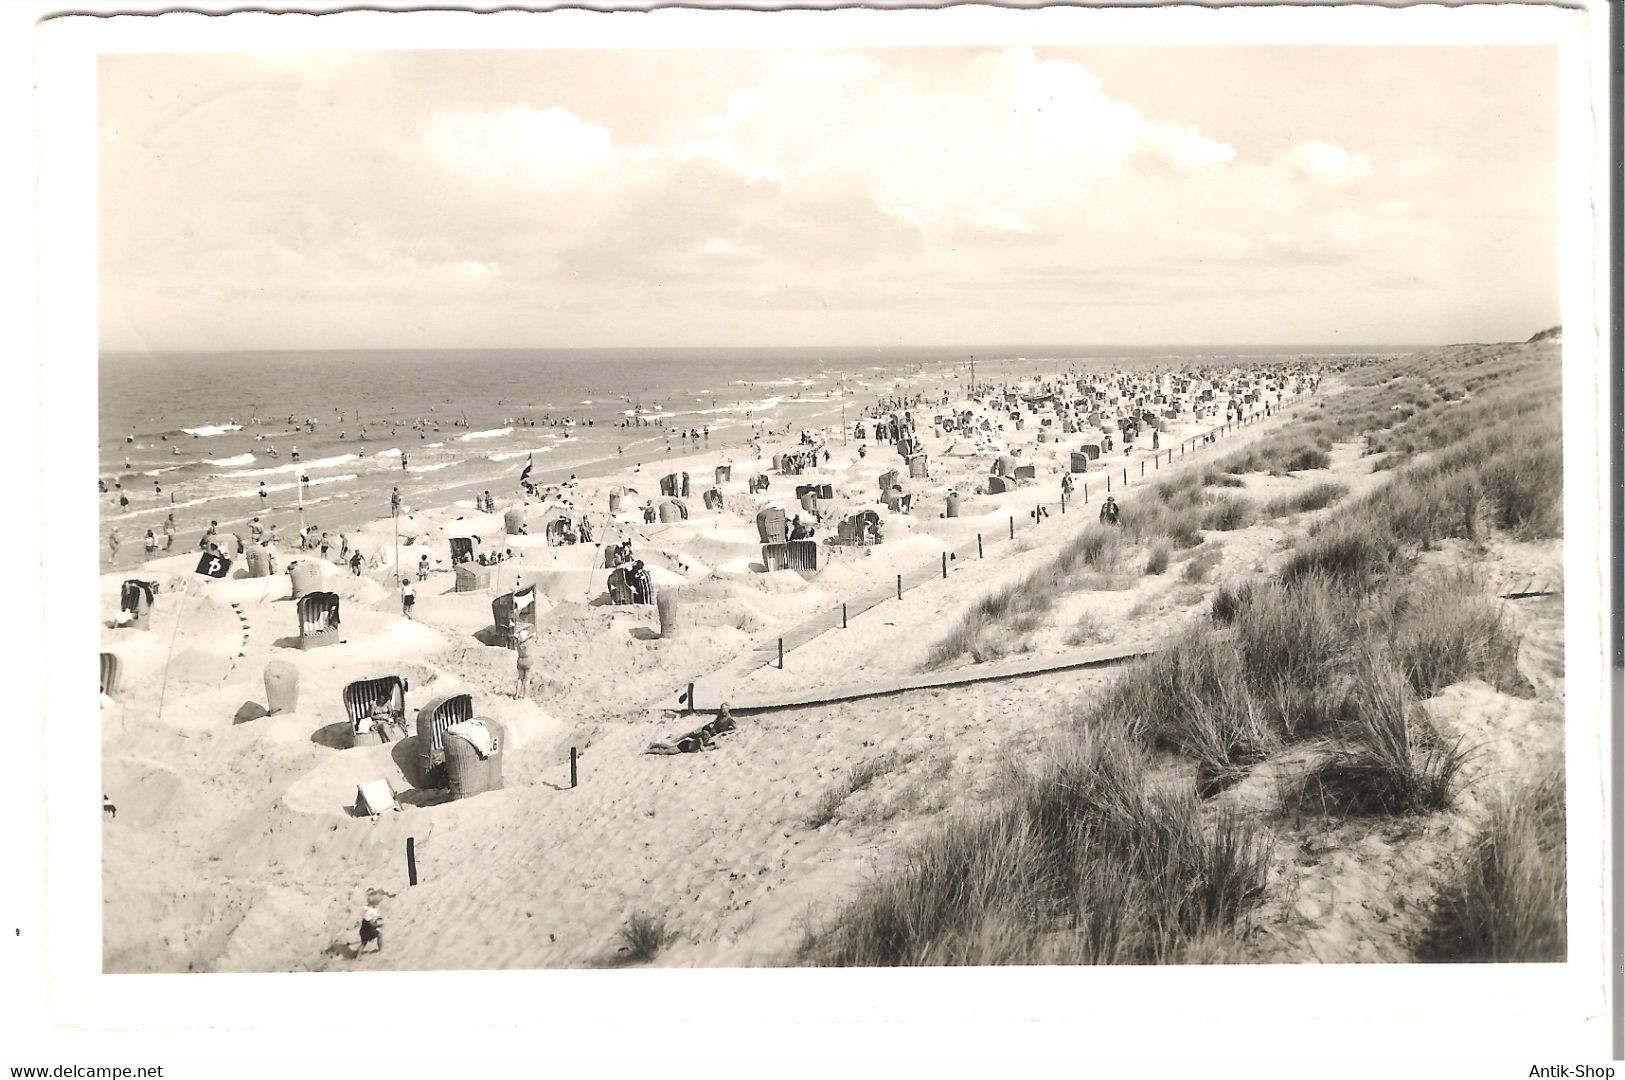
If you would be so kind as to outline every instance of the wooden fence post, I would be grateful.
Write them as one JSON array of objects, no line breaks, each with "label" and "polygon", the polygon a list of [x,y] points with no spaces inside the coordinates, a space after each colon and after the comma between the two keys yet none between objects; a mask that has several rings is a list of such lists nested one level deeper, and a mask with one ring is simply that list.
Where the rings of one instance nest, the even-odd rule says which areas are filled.
[{"label": "wooden fence post", "polygon": [[898,574],[896,578],[896,591],[897,599],[902,600],[902,575]]},{"label": "wooden fence post", "polygon": [[409,886],[415,886],[418,880],[415,856],[415,837],[407,837],[406,842],[406,855]]},{"label": "wooden fence post", "polygon": [[983,548],[983,542],[982,533],[977,533],[978,558],[980,559],[984,557]]},{"label": "wooden fence post", "polygon": [[570,778],[570,786],[573,790],[578,785],[578,769],[577,765],[578,755],[577,747],[571,746],[569,752]]}]

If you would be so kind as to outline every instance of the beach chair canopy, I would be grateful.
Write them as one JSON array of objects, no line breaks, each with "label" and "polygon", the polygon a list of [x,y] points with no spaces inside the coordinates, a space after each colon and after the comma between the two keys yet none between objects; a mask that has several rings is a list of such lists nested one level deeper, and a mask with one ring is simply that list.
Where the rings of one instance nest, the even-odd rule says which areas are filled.
[{"label": "beach chair canopy", "polygon": [[340,598],[336,593],[325,591],[316,591],[303,594],[297,602],[300,635],[304,636],[326,632],[337,628],[340,624]]},{"label": "beach chair canopy", "polygon": [[523,589],[497,597],[492,602],[493,619],[496,626],[504,631],[513,631],[521,622],[536,627],[536,587],[532,585]]},{"label": "beach chair canopy", "polygon": [[454,592],[460,593],[481,591],[489,588],[493,580],[493,575],[496,568],[490,565],[464,564],[454,568]]},{"label": "beach chair canopy", "polygon": [[818,545],[815,540],[795,540],[782,543],[766,544],[762,545],[763,564],[767,571],[785,570],[810,571],[817,571]]},{"label": "beach chair canopy", "polygon": [[312,592],[318,591],[322,578],[320,567],[316,560],[308,559],[299,559],[287,565],[287,572],[290,578],[293,595],[296,599]]},{"label": "beach chair canopy", "polygon": [[783,543],[787,538],[787,519],[784,511],[776,507],[768,507],[758,512],[756,519],[760,542],[765,543]]},{"label": "beach chair canopy", "polygon": [[635,602],[630,570],[628,566],[616,567],[609,575],[607,582],[607,590],[612,604],[618,606],[630,605]]},{"label": "beach chair canopy", "polygon": [[137,614],[145,608],[151,609],[158,586],[157,582],[128,579],[121,585],[120,596],[121,610]]},{"label": "beach chair canopy", "polygon": [[471,561],[475,558],[479,548],[479,539],[469,536],[449,537],[450,552],[453,565]]},{"label": "beach chair canopy", "polygon": [[100,655],[100,692],[110,698],[117,698],[122,668],[122,663],[117,655],[103,651]]},{"label": "beach chair canopy", "polygon": [[342,692],[345,709],[352,723],[372,715],[375,705],[383,704],[394,719],[404,719],[406,707],[405,697],[408,687],[406,680],[394,675],[360,680],[348,684]]},{"label": "beach chair canopy", "polygon": [[472,719],[474,715],[471,694],[457,694],[435,698],[419,710],[417,730],[421,748],[420,753],[431,750],[437,752],[444,750],[444,731],[452,725]]}]

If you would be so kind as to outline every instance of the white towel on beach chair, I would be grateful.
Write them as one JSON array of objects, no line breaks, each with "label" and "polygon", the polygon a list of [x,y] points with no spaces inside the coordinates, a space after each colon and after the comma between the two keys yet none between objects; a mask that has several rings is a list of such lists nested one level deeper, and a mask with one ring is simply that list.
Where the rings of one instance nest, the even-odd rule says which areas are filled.
[{"label": "white towel on beach chair", "polygon": [[493,750],[493,740],[491,732],[484,724],[473,719],[451,725],[445,729],[445,734],[460,737],[472,745],[481,759],[488,758]]}]

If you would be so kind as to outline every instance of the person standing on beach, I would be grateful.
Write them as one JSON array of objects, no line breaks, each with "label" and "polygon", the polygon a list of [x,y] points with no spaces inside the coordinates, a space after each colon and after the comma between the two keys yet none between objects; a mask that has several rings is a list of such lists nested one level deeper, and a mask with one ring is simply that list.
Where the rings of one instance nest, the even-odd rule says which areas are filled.
[{"label": "person standing on beach", "polygon": [[163,525],[163,531],[165,535],[164,549],[166,552],[172,549],[177,529],[175,521],[172,512],[167,515]]},{"label": "person standing on beach", "polygon": [[115,526],[110,529],[108,536],[108,541],[110,549],[110,561],[115,560],[117,555],[120,544],[120,540],[118,527]]},{"label": "person standing on beach", "polygon": [[398,516],[401,508],[401,497],[398,487],[393,487],[390,498],[390,504],[392,516]]},{"label": "person standing on beach", "polygon": [[268,491],[263,480],[260,483],[258,493],[262,507],[266,505],[268,498]]},{"label": "person standing on beach", "polygon": [[402,605],[403,613],[408,619],[413,618],[413,609],[415,602],[415,593],[409,578],[401,578]]},{"label": "person standing on beach", "polygon": [[378,892],[370,891],[360,920],[360,944],[355,955],[359,957],[369,944],[376,942],[378,952],[382,951],[383,916],[380,907],[381,900]]},{"label": "person standing on beach", "polygon": [[423,554],[420,558],[418,569],[418,581],[422,582],[426,581],[429,575],[429,555]]},{"label": "person standing on beach", "polygon": [[521,626],[516,635],[516,669],[517,681],[515,695],[515,701],[528,696],[530,673],[532,665],[531,634],[529,628]]},{"label": "person standing on beach", "polygon": [[155,552],[157,547],[157,541],[153,530],[147,529],[145,536],[145,550],[149,555]]}]

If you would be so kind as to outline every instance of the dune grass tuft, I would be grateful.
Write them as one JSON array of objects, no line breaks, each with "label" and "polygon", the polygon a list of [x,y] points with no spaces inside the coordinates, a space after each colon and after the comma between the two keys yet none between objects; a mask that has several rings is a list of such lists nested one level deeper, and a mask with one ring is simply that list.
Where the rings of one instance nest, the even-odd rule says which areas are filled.
[{"label": "dune grass tuft", "polygon": [[630,916],[619,932],[624,950],[622,956],[626,962],[646,962],[653,959],[675,936],[669,929],[664,916],[641,911]]},{"label": "dune grass tuft", "polygon": [[1538,772],[1533,780],[1495,801],[1477,838],[1458,866],[1450,884],[1441,892],[1434,926],[1419,952],[1419,959],[1448,962],[1561,962],[1567,959],[1566,819],[1564,776],[1560,759],[1554,759]]},{"label": "dune grass tuft", "polygon": [[1457,779],[1470,754],[1460,740],[1447,741],[1432,726],[1403,674],[1385,662],[1376,661],[1366,664],[1361,687],[1352,700],[1352,716],[1345,722],[1342,734],[1348,742],[1304,777],[1303,803],[1318,803],[1323,810],[1349,815],[1388,815],[1419,814],[1448,809],[1453,801]]},{"label": "dune grass tuft", "polygon": [[813,808],[802,821],[808,829],[815,830],[839,817],[841,808],[849,797],[870,787],[877,779],[894,771],[910,762],[918,754],[906,754],[894,750],[865,759],[846,770],[842,777],[819,796]]},{"label": "dune grass tuft", "polygon": [[1225,496],[1215,500],[1206,507],[1202,516],[1201,528],[1219,531],[1232,531],[1246,527],[1251,524],[1257,514],[1255,504],[1250,500],[1234,496]]},{"label": "dune grass tuft", "polygon": [[1505,693],[1529,697],[1534,691],[1517,666],[1519,636],[1506,622],[1499,608],[1485,596],[1480,585],[1467,574],[1432,574],[1403,591],[1390,594],[1378,616],[1394,662],[1403,671],[1416,695],[1428,698],[1454,682],[1478,677]]},{"label": "dune grass tuft", "polygon": [[1255,587],[1251,582],[1242,582],[1238,584],[1223,583],[1215,590],[1210,606],[1210,618],[1220,626],[1229,626],[1237,619],[1250,601]]},{"label": "dune grass tuft", "polygon": [[835,966],[888,966],[930,964],[1121,963],[1176,962],[1190,945],[1233,930],[1239,917],[1261,896],[1270,849],[1258,827],[1226,813],[1205,824],[1190,795],[1172,793],[1147,784],[1149,761],[1144,751],[1111,723],[1083,729],[1060,745],[997,806],[952,818],[904,852],[896,871],[870,882],[832,922],[810,934],[801,949],[801,962]]},{"label": "dune grass tuft", "polygon": [[1209,546],[1187,562],[1181,574],[1182,580],[1193,585],[1205,582],[1208,576],[1217,565],[1222,555],[1222,548],[1215,544]]},{"label": "dune grass tuft", "polygon": [[1401,554],[1398,539],[1379,524],[1367,520],[1344,517],[1310,538],[1296,549],[1286,562],[1278,577],[1286,585],[1315,576],[1323,577],[1356,593],[1370,592],[1397,567]]},{"label": "dune grass tuft", "polygon": [[1077,647],[1103,643],[1111,639],[1110,627],[1097,615],[1090,611],[1083,611],[1068,630],[1065,639],[1067,645]]},{"label": "dune grass tuft", "polygon": [[1263,507],[1263,516],[1273,518],[1322,509],[1346,496],[1348,490],[1345,485],[1328,480],[1314,484],[1300,492],[1270,500]]}]

